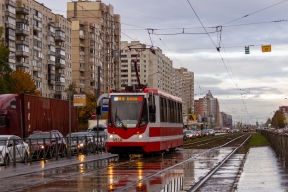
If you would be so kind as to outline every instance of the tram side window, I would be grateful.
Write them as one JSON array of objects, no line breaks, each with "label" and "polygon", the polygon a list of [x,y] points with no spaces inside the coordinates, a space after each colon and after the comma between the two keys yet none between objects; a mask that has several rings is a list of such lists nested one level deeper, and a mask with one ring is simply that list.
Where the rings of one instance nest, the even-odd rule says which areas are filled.
[{"label": "tram side window", "polygon": [[182,103],[179,103],[179,120],[180,122],[178,123],[182,123],[183,122],[182,115]]},{"label": "tram side window", "polygon": [[176,123],[176,119],[175,112],[176,110],[175,105],[175,101],[171,101],[172,106],[171,115],[173,124],[174,123]]},{"label": "tram side window", "polygon": [[167,102],[166,98],[163,98],[164,110],[164,118],[163,122],[167,122]]},{"label": "tram side window", "polygon": [[171,118],[170,114],[171,108],[170,104],[171,104],[169,99],[166,100],[167,104],[167,121],[165,122],[171,122]]},{"label": "tram side window", "polygon": [[142,114],[140,125],[141,126],[143,126],[147,124],[148,122],[148,112],[147,105],[147,101],[145,98],[144,102]]},{"label": "tram side window", "polygon": [[163,107],[164,103],[163,105],[163,99],[164,98],[160,97],[160,122],[164,122],[164,105]]},{"label": "tram side window", "polygon": [[[156,120],[156,113],[151,113],[149,110],[149,122],[155,122]],[[155,99],[154,95],[149,95],[149,106],[155,105]],[[153,102],[154,100],[154,104]],[[157,108],[156,110],[158,110]]]},{"label": "tram side window", "polygon": [[175,122],[178,123],[179,123],[178,110],[178,104],[179,103],[175,102],[175,113],[174,111],[175,117]]},{"label": "tram side window", "polygon": [[5,120],[5,116],[0,116],[0,127],[2,127],[6,125]]}]

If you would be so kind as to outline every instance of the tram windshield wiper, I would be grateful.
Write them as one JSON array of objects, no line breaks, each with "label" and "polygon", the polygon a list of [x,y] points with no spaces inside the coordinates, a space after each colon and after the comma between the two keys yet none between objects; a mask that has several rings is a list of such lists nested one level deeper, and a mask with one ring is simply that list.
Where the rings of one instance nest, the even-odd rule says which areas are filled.
[{"label": "tram windshield wiper", "polygon": [[124,128],[126,131],[127,128],[123,123],[122,121],[117,114],[117,109],[116,107],[115,118],[115,123],[118,127],[119,123],[118,125],[117,121],[120,122],[121,125],[120,126]]}]

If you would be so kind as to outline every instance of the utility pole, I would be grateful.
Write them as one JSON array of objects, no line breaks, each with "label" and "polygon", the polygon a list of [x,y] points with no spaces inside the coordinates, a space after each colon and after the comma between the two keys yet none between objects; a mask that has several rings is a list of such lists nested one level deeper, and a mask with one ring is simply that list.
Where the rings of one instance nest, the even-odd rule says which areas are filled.
[{"label": "utility pole", "polygon": [[[97,144],[97,155],[99,152],[99,119],[101,114],[99,114],[99,110],[100,112],[98,104],[96,103],[97,105],[96,113],[97,117],[97,142],[96,140]],[[101,85],[100,80],[101,68],[99,64],[98,69],[98,81],[97,85],[98,83],[97,87],[98,85],[97,92],[97,97],[96,101],[97,103],[97,101],[100,96],[100,91]]]}]

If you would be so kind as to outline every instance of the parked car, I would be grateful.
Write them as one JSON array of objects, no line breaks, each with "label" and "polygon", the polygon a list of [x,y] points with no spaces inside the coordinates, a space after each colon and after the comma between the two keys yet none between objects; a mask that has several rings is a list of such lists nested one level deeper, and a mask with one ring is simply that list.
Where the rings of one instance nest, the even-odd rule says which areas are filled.
[{"label": "parked car", "polygon": [[196,138],[196,136],[195,132],[191,130],[189,130],[185,131],[185,132],[187,139],[191,139]]},{"label": "parked car", "polygon": [[183,131],[183,140],[186,141],[187,139],[186,131]]},{"label": "parked car", "polygon": [[16,162],[26,162],[24,161],[28,160],[28,144],[23,141],[20,137],[13,135],[0,135],[0,164],[10,165],[8,164],[12,161],[13,161],[14,154],[13,141],[14,139],[15,148],[15,152]]},{"label": "parked car", "polygon": [[92,138],[93,137],[86,132],[75,132],[71,133],[71,141],[70,138],[70,134],[67,134],[66,139],[67,137],[67,149],[74,153],[75,152],[76,152],[78,148],[79,153],[80,152],[85,152],[89,151],[93,141]]},{"label": "parked car", "polygon": [[99,124],[98,129],[97,129],[97,126],[95,126],[92,128],[88,128],[88,131],[87,131],[89,135],[90,136],[94,139],[93,140],[94,147],[97,147],[97,130],[98,130],[98,149],[105,150],[106,150],[106,143],[108,138],[106,137],[108,137],[107,130],[107,126],[103,124]]},{"label": "parked car", "polygon": [[[58,131],[57,130],[53,130],[51,131],[44,132],[40,131],[35,131],[28,137],[27,141],[31,140],[31,150],[32,156],[39,158],[40,157],[54,157],[56,154],[58,151],[57,155],[61,154],[60,155],[64,156],[67,151],[66,148],[66,143],[65,139],[62,134]],[[57,150],[57,152],[56,153],[56,148]]]},{"label": "parked car", "polygon": [[207,129],[207,131],[210,137],[211,136],[215,136],[215,131],[212,129]]}]

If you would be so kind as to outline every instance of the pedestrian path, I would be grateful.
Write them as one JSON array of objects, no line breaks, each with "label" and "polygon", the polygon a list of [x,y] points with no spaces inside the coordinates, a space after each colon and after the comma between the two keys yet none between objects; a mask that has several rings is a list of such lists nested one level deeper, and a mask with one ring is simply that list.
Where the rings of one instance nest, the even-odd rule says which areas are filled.
[{"label": "pedestrian path", "polygon": [[276,154],[270,146],[266,146],[264,147],[260,147],[250,148],[249,152],[246,159],[243,170],[238,183],[236,188],[235,186],[235,191],[240,192],[281,192],[288,191],[288,170],[281,161],[277,158]]},{"label": "pedestrian path", "polygon": [[17,163],[15,168],[11,163],[9,166],[0,166],[0,179],[16,176],[26,174],[42,171],[59,167],[74,165],[82,163],[86,163],[88,162],[102,160],[106,159],[110,160],[114,160],[118,159],[118,155],[107,153],[102,153],[100,154],[92,154],[88,156],[82,155],[78,156],[72,156],[71,159],[67,158],[59,158],[59,160],[57,160],[53,159],[44,161],[45,160],[37,161],[33,161],[32,164],[23,164]]}]

